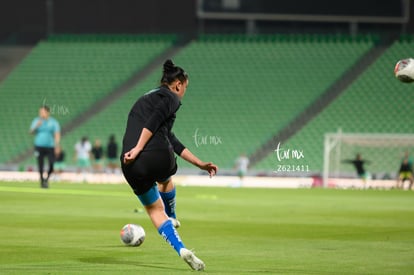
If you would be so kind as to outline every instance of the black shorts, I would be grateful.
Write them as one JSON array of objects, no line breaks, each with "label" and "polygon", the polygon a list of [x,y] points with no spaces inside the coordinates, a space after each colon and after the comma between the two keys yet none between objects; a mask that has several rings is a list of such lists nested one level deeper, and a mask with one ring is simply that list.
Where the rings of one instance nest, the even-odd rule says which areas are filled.
[{"label": "black shorts", "polygon": [[176,159],[172,149],[163,149],[161,150],[142,151],[134,162],[127,165],[123,163],[123,155],[121,155],[121,166],[123,174],[128,183],[131,187],[136,195],[141,195],[147,192],[154,184],[156,182],[164,181],[176,173],[177,169]]}]

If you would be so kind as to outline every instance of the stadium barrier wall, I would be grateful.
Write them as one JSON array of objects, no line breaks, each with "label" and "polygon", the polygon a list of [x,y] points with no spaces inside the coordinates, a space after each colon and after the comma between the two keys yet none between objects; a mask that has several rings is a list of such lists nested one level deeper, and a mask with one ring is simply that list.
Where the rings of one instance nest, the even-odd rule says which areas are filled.
[{"label": "stadium barrier wall", "polygon": [[[237,176],[217,176],[210,178],[206,175],[176,175],[174,178],[175,183],[179,186],[223,187],[231,187],[235,188],[239,187],[250,188],[322,188],[321,180],[313,177],[258,177],[250,176],[244,178],[242,184]],[[96,184],[127,184],[122,174],[113,174],[103,173],[82,175],[77,173],[69,172],[65,172],[60,175],[59,181],[55,178],[51,178],[51,187],[60,182]],[[0,181],[16,182],[23,181],[28,181],[39,182],[39,174],[35,172],[0,171]],[[364,186],[360,179],[331,178],[326,188],[351,189],[362,189]],[[382,189],[391,189],[395,187],[396,180],[368,180],[365,186],[365,188]]]}]

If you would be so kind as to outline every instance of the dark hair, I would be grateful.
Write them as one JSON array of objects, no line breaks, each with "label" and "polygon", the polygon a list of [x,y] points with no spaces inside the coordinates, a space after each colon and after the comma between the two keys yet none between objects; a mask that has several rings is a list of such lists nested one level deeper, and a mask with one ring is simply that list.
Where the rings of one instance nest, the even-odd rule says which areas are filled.
[{"label": "dark hair", "polygon": [[81,144],[83,145],[88,141],[88,137],[87,136],[83,136],[81,139]]},{"label": "dark hair", "polygon": [[163,67],[163,74],[161,80],[161,84],[170,84],[174,81],[178,79],[182,82],[188,80],[188,75],[182,68],[177,66],[173,63],[171,59],[169,59],[164,62]]},{"label": "dark hair", "polygon": [[42,105],[41,108],[42,109],[46,110],[49,114],[50,111],[50,107],[46,105]]}]

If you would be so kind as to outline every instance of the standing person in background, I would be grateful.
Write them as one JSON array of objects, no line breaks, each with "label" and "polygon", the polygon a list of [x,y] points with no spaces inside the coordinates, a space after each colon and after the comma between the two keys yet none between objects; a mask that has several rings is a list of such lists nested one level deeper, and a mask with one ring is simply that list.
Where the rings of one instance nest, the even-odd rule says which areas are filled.
[{"label": "standing person in background", "polygon": [[103,168],[103,155],[104,153],[102,145],[100,140],[98,139],[96,139],[92,148],[93,164],[93,169],[95,173],[97,173],[102,172]]},{"label": "standing person in background", "polygon": [[55,175],[56,176],[55,178],[58,182],[60,179],[60,177],[66,166],[65,163],[65,153],[61,146],[59,145],[58,144],[55,148],[55,161],[54,165]]},{"label": "standing person in background", "polygon": [[90,164],[90,159],[91,151],[92,147],[88,139],[88,137],[84,136],[79,142],[75,144],[75,153],[77,164],[78,169],[78,173],[82,173],[83,181],[86,181],[86,175],[90,170],[91,162]]},{"label": "standing person in background", "polygon": [[396,187],[398,189],[404,189],[404,183],[407,179],[409,181],[409,185],[408,190],[411,190],[414,181],[413,174],[413,162],[409,155],[409,152],[405,152],[404,156],[401,162],[400,168],[398,172],[397,182]]},{"label": "standing person in background", "polygon": [[177,172],[176,154],[186,161],[207,172],[210,176],[214,176],[218,170],[217,166],[210,162],[203,162],[190,152],[178,139],[172,131],[177,112],[181,104],[181,100],[185,93],[189,82],[187,73],[180,67],[174,65],[170,59],[164,63],[163,72],[159,87],[150,91],[138,99],[131,108],[128,117],[123,143],[121,158],[121,167],[125,178],[144,207],[153,224],[160,234],[174,249],[183,260],[194,270],[204,270],[205,264],[190,250],[185,247],[175,227],[179,226],[175,213],[176,189],[172,177]]},{"label": "standing person in background", "polygon": [[365,169],[364,164],[370,163],[368,162],[370,161],[363,160],[361,154],[359,153],[358,152],[354,160],[346,160],[342,161],[345,163],[349,163],[353,164],[354,167],[359,178],[361,178],[363,182],[363,187],[365,190],[367,179],[369,178],[369,174]]},{"label": "standing person in background", "polygon": [[[30,133],[35,135],[34,142],[34,147],[35,155],[37,159],[38,168],[40,176],[40,184],[41,188],[48,188],[49,186],[48,182],[50,177],[53,172],[54,168],[55,154],[55,146],[60,144],[60,140],[61,136],[60,131],[60,126],[57,120],[50,116],[50,108],[45,105],[39,108],[39,116],[34,119],[31,124],[30,129]],[[48,160],[49,166],[46,176],[44,174],[44,160],[45,156]]]},{"label": "standing person in background", "polygon": [[116,141],[115,136],[113,133],[112,135],[110,135],[107,146],[106,157],[107,155],[107,168],[109,172],[116,173],[118,169],[119,158],[118,151],[118,145]]},{"label": "standing person in background", "polygon": [[237,185],[233,186],[235,187],[239,187],[242,186],[244,178],[246,175],[248,170],[249,164],[249,158],[245,155],[247,154],[241,154],[237,159],[235,163],[235,167],[237,171],[237,176],[239,177],[239,181]]}]

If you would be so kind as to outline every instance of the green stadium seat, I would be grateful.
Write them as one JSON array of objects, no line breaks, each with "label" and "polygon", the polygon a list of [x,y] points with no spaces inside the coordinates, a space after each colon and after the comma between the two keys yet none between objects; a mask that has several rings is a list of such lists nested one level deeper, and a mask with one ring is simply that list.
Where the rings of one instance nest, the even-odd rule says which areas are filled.
[{"label": "green stadium seat", "polygon": [[[26,134],[31,121],[37,114],[38,107],[45,103],[58,113],[53,114],[60,122],[64,126],[76,117],[86,111],[97,100],[104,97],[115,88],[127,80],[132,74],[141,69],[151,60],[171,46],[174,40],[174,36],[135,36],[67,35],[58,35],[39,43],[31,52],[0,86],[0,104],[3,110],[10,110],[9,116],[0,116],[0,126],[10,125],[7,132],[3,131],[1,135],[3,142],[0,148],[0,163],[7,161],[31,147],[32,138]],[[63,114],[58,112],[58,108],[66,108],[67,112]],[[13,117],[13,124],[9,123]],[[16,144],[10,147],[9,144]]]},{"label": "green stadium seat", "polygon": [[[412,36],[406,36],[396,42],[336,100],[287,142],[301,147],[306,153],[307,160],[314,172],[322,171],[324,133],[335,132],[340,128],[347,133],[412,133],[414,112],[412,105],[414,101],[414,94],[411,87],[396,80],[393,74],[393,67],[398,60],[412,55]],[[387,173],[394,174],[398,167],[400,152],[390,152],[383,148],[376,148],[372,149],[364,148],[364,158],[374,160],[369,168],[371,173]],[[272,162],[271,156],[257,164],[257,168],[268,167]],[[346,151],[342,153],[345,158],[353,158],[356,153],[355,151]],[[342,170],[351,170],[354,168],[343,166]],[[364,43],[365,39],[361,39],[360,43]],[[309,141],[317,141],[315,144]]]}]

